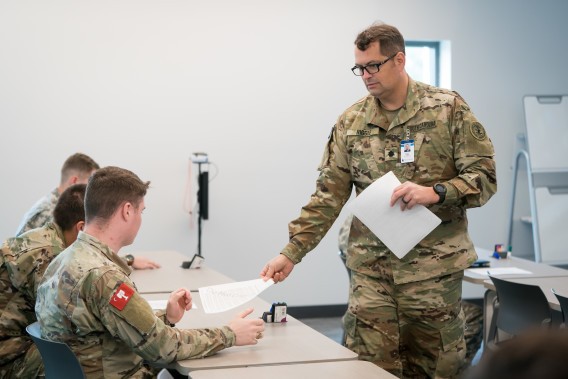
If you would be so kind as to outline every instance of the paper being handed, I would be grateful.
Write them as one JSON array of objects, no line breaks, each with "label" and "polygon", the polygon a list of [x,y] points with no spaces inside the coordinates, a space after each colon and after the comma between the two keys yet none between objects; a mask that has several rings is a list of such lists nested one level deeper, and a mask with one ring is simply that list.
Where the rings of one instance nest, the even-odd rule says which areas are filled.
[{"label": "paper being handed", "polygon": [[416,205],[411,209],[400,210],[400,198],[392,208],[389,204],[394,189],[401,184],[393,173],[389,172],[371,184],[350,203],[348,207],[355,216],[360,220],[401,260],[411,249],[441,223],[440,219],[423,205]]},{"label": "paper being handed", "polygon": [[262,279],[256,279],[247,281],[204,287],[199,288],[200,296],[205,313],[216,313],[229,310],[245,303],[253,299],[259,294],[275,282],[271,279],[265,281]]}]

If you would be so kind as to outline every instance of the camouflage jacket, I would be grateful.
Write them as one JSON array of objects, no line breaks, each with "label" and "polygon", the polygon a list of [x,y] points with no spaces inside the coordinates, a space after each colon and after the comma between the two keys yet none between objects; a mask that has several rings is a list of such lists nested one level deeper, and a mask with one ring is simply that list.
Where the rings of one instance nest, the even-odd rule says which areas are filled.
[{"label": "camouflage jacket", "polygon": [[10,362],[27,351],[32,342],[25,330],[26,326],[36,321],[34,309],[36,298],[36,291],[43,274],[54,257],[65,249],[64,235],[58,225],[48,222],[41,228],[27,232],[18,237],[8,239],[3,244],[0,255],[0,366]]},{"label": "camouflage jacket", "polygon": [[[354,185],[357,196],[374,181],[391,170],[401,182],[410,181],[426,187],[440,182],[448,189],[445,201],[440,205],[432,204],[427,207],[442,219],[442,223],[400,260],[368,229],[355,217],[350,232],[347,265],[352,270],[375,277],[381,276],[381,268],[377,258],[387,255],[392,266],[395,283],[405,283],[440,276],[464,269],[476,260],[476,254],[467,230],[466,208],[482,206],[497,190],[493,146],[484,129],[463,99],[455,92],[430,86],[410,79],[406,102],[390,124],[380,110],[377,99],[370,94],[346,110],[339,118],[326,145],[315,192],[307,205],[302,208],[300,217],[289,224],[290,241],[281,253],[297,263],[316,246],[328,230],[349,198]],[[400,141],[411,138],[415,144],[415,156],[413,163],[400,163]]]},{"label": "camouflage jacket", "polygon": [[54,188],[54,190],[36,202],[32,207],[25,215],[20,224],[16,236],[18,236],[29,230],[41,227],[47,222],[53,221],[53,211],[60,196],[58,190]]},{"label": "camouflage jacket", "polygon": [[154,314],[150,306],[138,293],[135,284],[128,278],[131,270],[121,258],[101,241],[87,234],[80,232],[77,240],[54,260],[45,273],[38,289],[35,311],[44,337],[68,344],[80,361],[88,378],[146,377],[149,372],[142,364],[142,360],[155,363],[169,363],[173,361],[210,355],[235,343],[235,333],[227,326],[217,329],[180,330],[170,326],[166,320],[164,310]]}]

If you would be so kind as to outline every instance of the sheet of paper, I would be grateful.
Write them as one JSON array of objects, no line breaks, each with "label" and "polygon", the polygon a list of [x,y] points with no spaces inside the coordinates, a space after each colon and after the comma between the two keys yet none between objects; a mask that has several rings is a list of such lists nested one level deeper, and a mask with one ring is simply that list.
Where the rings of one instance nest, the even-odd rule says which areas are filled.
[{"label": "sheet of paper", "polygon": [[467,272],[482,277],[488,277],[488,271],[492,276],[505,275],[515,275],[519,274],[524,275],[528,275],[532,274],[532,272],[522,269],[515,267],[508,267],[494,268],[488,267],[486,268],[470,268],[466,269]]},{"label": "sheet of paper", "polygon": [[265,282],[263,279],[256,279],[247,281],[204,287],[199,288],[200,296],[205,313],[216,313],[229,310],[245,303],[253,299],[274,283],[272,279]]},{"label": "sheet of paper", "polygon": [[401,183],[391,171],[374,182],[355,198],[348,206],[352,213],[368,227],[399,259],[404,257],[411,249],[441,223],[440,219],[425,207],[421,205],[415,205],[411,210],[400,211],[400,198],[392,208],[389,204],[393,190]]},{"label": "sheet of paper", "polygon": [[[165,300],[149,300],[148,302],[152,309],[153,310],[157,311],[158,310],[162,310],[166,309],[168,300],[167,299]],[[190,309],[197,309],[195,302],[192,302],[192,308]]]}]

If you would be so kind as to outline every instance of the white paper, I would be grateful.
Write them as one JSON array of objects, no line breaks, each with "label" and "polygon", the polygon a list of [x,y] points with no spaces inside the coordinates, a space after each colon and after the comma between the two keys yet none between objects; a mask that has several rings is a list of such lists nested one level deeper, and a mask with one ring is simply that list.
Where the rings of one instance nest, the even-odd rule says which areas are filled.
[{"label": "white paper", "polygon": [[247,281],[204,287],[199,288],[200,297],[205,313],[216,313],[229,310],[245,303],[253,299],[259,294],[275,282],[271,279],[265,281],[262,279],[256,279]]},{"label": "white paper", "polygon": [[347,206],[355,216],[360,220],[400,259],[404,256],[442,222],[440,219],[425,207],[421,205],[416,205],[411,209],[400,210],[400,198],[392,208],[389,204],[394,189],[401,184],[393,173],[389,172],[378,179],[369,186]]},{"label": "white paper", "polygon": [[515,275],[519,274],[524,275],[528,275],[532,274],[532,272],[522,269],[515,267],[507,267],[495,268],[487,267],[485,268],[470,268],[466,269],[467,272],[482,277],[488,278],[488,271],[492,276],[505,275]]},{"label": "white paper", "polygon": [[[148,302],[152,309],[153,310],[157,311],[158,310],[162,310],[166,309],[168,300],[167,299],[165,300],[149,300]],[[192,301],[192,308],[190,309],[197,309],[195,302]]]}]

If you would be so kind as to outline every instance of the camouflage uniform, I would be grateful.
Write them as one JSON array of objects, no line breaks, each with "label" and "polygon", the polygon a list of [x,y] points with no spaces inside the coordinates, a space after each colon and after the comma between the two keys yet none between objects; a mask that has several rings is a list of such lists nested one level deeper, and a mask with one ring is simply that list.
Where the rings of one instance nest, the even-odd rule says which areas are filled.
[{"label": "camouflage uniform", "polygon": [[[320,174],[310,202],[302,208],[300,217],[290,223],[290,243],[280,252],[297,263],[318,244],[337,217],[355,185],[357,195],[378,178],[391,170],[402,182],[410,181],[426,187],[442,182],[448,190],[443,204],[432,204],[427,207],[442,219],[442,223],[400,260],[367,228],[355,217],[350,231],[346,265],[358,275],[352,275],[349,309],[345,319],[348,347],[359,353],[361,359],[371,360],[399,376],[452,377],[463,359],[463,315],[460,305],[462,271],[475,261],[477,257],[467,231],[466,208],[482,206],[496,191],[496,177],[493,146],[484,129],[463,99],[455,92],[429,86],[409,79],[406,103],[389,124],[376,99],[369,94],[341,114],[330,136],[319,168]],[[411,138],[415,144],[415,162],[400,164],[400,141]],[[419,296],[422,286],[430,293],[428,297]],[[413,302],[406,298],[408,293],[420,300]],[[361,340],[354,340],[353,336],[364,336]]]},{"label": "camouflage uniform", "polygon": [[34,309],[36,298],[36,291],[43,274],[49,264],[55,256],[65,249],[64,236],[59,226],[53,223],[48,222],[41,228],[27,232],[18,237],[8,239],[3,245],[0,257],[0,378],[8,377],[17,378],[32,378],[44,372],[41,358],[35,346],[25,330],[26,326],[36,321]]},{"label": "camouflage uniform", "polygon": [[[88,378],[140,378],[153,377],[156,371],[142,364],[143,359],[149,362],[165,364],[173,361],[210,355],[235,343],[235,333],[227,326],[217,329],[178,330],[168,324],[164,310],[154,314],[150,306],[138,293],[134,284],[129,277],[131,270],[111,249],[99,240],[81,231],[76,241],[53,261],[45,273],[38,289],[35,311],[44,337],[68,344],[79,359]],[[126,301],[121,311],[115,302],[118,298]]]},{"label": "camouflage uniform", "polygon": [[[462,301],[462,307],[465,318],[465,332],[464,337],[466,345],[466,354],[464,363],[462,367],[462,371],[471,366],[471,363],[481,346],[482,342],[483,312],[482,308],[475,304],[466,301]],[[343,223],[338,234],[338,242],[341,260],[345,263],[347,254],[349,233],[354,215],[349,215]],[[351,273],[348,267],[349,277]]]},{"label": "camouflage uniform", "polygon": [[19,226],[16,235],[16,237],[29,230],[41,227],[48,221],[53,221],[53,211],[60,196],[58,190],[54,188],[54,190],[36,202],[30,210],[26,213]]}]

